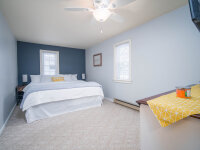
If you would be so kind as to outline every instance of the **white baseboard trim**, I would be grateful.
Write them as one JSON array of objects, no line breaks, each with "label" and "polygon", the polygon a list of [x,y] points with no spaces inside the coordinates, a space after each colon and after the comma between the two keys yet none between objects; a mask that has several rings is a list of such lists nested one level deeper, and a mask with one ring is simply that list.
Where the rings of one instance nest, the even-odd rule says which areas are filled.
[{"label": "white baseboard trim", "polygon": [[6,125],[12,114],[16,106],[16,104],[15,104],[8,116],[5,122],[1,128],[0,131],[0,135],[1,135]]},{"label": "white baseboard trim", "polygon": [[106,97],[104,97],[104,99],[109,101],[114,102],[114,99]]}]

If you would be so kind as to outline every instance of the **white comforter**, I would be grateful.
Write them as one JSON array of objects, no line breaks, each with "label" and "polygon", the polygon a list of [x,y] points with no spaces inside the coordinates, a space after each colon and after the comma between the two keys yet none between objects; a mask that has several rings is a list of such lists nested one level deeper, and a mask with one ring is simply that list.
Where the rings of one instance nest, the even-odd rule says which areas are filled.
[{"label": "white comforter", "polygon": [[[102,96],[102,100],[104,96],[104,95],[101,87],[83,87],[77,88],[77,87],[75,88],[62,89],[50,90],[46,90],[34,92],[28,95],[25,99],[22,105],[21,106],[22,110],[24,111],[33,106],[46,103],[52,102],[65,100],[82,98],[85,97],[98,96]],[[57,84],[61,84],[59,83],[54,83]],[[50,83],[51,85],[52,87],[52,83]],[[26,92],[27,88],[25,91]],[[39,82],[38,84],[40,84]]]}]

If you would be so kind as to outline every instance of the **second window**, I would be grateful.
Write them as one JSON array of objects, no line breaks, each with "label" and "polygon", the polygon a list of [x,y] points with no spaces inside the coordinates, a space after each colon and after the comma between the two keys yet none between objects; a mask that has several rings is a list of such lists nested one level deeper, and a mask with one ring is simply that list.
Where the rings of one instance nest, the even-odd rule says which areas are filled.
[{"label": "second window", "polygon": [[130,40],[126,40],[126,41],[121,42],[114,45],[114,81],[123,82],[131,82],[131,42]]}]

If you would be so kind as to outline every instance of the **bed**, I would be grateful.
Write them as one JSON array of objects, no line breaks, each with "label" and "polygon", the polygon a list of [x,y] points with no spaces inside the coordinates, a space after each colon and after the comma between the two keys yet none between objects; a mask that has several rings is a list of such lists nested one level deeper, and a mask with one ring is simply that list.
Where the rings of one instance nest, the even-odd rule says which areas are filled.
[{"label": "bed", "polygon": [[70,112],[86,109],[94,107],[98,107],[102,105],[102,101],[104,97],[103,91],[101,85],[95,82],[88,82],[80,80],[75,80],[77,81],[59,82],[31,83],[26,86],[23,91],[24,91],[24,96],[21,104],[20,107],[24,112],[25,110],[25,115],[27,122],[27,123],[31,123],[37,120],[38,120],[55,116]]}]

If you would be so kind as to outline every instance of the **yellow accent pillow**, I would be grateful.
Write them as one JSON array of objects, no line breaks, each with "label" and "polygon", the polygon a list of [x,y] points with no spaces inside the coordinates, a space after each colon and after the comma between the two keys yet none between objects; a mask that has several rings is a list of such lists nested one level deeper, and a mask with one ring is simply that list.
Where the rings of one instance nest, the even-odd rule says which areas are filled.
[{"label": "yellow accent pillow", "polygon": [[64,81],[64,77],[52,77],[52,81],[55,82]]}]

